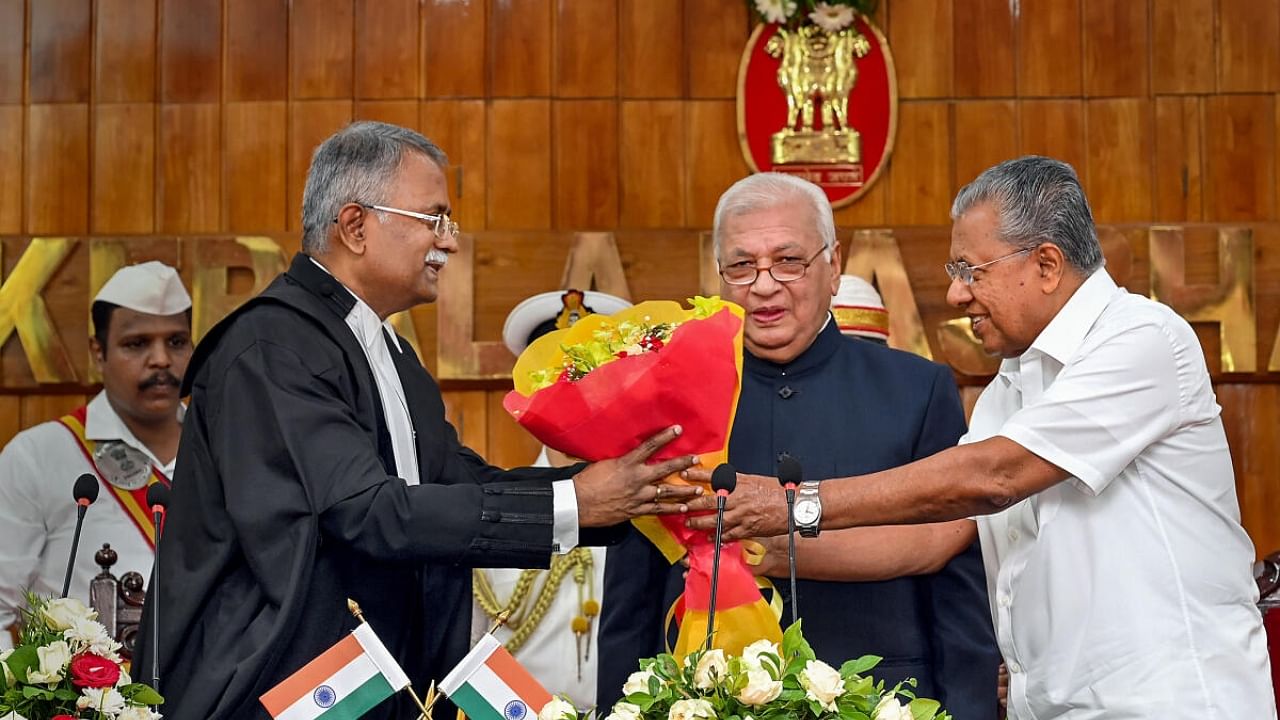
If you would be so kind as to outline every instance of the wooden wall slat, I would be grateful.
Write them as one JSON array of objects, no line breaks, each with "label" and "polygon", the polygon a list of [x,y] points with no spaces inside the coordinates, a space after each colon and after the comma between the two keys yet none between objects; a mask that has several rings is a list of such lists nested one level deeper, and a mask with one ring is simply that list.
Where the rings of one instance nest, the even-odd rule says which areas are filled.
[{"label": "wooden wall slat", "polygon": [[619,169],[621,181],[620,212],[620,227],[627,228],[680,227],[686,225],[684,198],[686,194],[685,123],[684,102],[662,100],[638,100],[620,102],[620,135],[621,141]]},{"label": "wooden wall slat", "polygon": [[1216,95],[1205,100],[1205,215],[1217,221],[1265,220],[1276,219],[1276,108],[1274,95]]},{"label": "wooden wall slat", "polygon": [[1152,66],[1153,91],[1158,94],[1179,93],[1210,93],[1215,88],[1215,53],[1209,51],[1215,47],[1215,0],[1162,0],[1153,3]]},{"label": "wooden wall slat", "polygon": [[25,0],[0,0],[0,104],[15,104],[24,102],[24,89],[26,85],[26,37]]},{"label": "wooden wall slat", "polygon": [[424,0],[421,10],[422,76],[425,97],[483,97],[486,93],[488,71],[486,39],[487,29],[487,2],[480,1],[459,3],[454,0]]},{"label": "wooden wall slat", "polygon": [[1280,89],[1280,0],[1218,0],[1217,80],[1219,92],[1273,92]]},{"label": "wooden wall slat", "polygon": [[889,222],[896,225],[929,224],[944,224],[949,222],[949,208],[952,198],[950,138],[952,133],[950,104],[943,101],[914,101],[902,103],[899,108],[898,143],[895,147],[892,166],[888,176],[880,180],[889,184]]},{"label": "wooden wall slat", "polygon": [[288,0],[226,0],[225,81],[225,102],[284,100],[288,95],[288,43],[279,41],[289,35],[289,13]]},{"label": "wooden wall slat", "polygon": [[24,429],[21,416],[21,396],[11,395],[0,396],[0,448],[5,445],[19,432]]},{"label": "wooden wall slat", "polygon": [[289,29],[290,95],[296,99],[324,99],[351,98],[353,93],[353,47],[354,9],[353,0],[292,0]]},{"label": "wooden wall slat", "polygon": [[[55,420],[85,404],[87,400],[85,395],[29,395],[21,397],[19,405],[19,410],[23,427],[30,427],[40,423]],[[68,482],[74,481],[74,478],[69,478]]]},{"label": "wooden wall slat", "polygon": [[220,229],[220,212],[222,197],[219,167],[220,129],[220,106],[216,104],[184,104],[161,105],[159,112],[158,175],[158,231],[165,233],[189,233],[212,232]]},{"label": "wooden wall slat", "polygon": [[474,391],[451,391],[443,393],[446,417],[456,428],[461,443],[483,456],[487,453],[488,406],[485,390]]},{"label": "wooden wall slat", "polygon": [[289,231],[300,231],[302,194],[308,169],[314,149],[328,137],[352,121],[353,102],[349,100],[328,100],[296,101],[289,104],[289,118],[286,197],[287,203],[286,221]]},{"label": "wooden wall slat", "polygon": [[21,234],[23,226],[22,217],[23,206],[24,176],[23,151],[24,107],[20,105],[0,105],[0,234]]},{"label": "wooden wall slat", "polygon": [[155,0],[96,0],[94,78],[93,98],[96,103],[126,102],[154,102],[156,98],[155,85],[157,45]]},{"label": "wooden wall slat", "polygon": [[364,100],[355,102],[354,111],[354,120],[371,120],[390,123],[419,131],[419,102],[415,100]]},{"label": "wooden wall slat", "polygon": [[253,233],[284,232],[290,225],[287,215],[292,206],[287,197],[288,118],[287,105],[284,101],[269,102],[227,103],[224,107],[224,137],[221,170],[227,192],[223,210],[223,225],[231,232]]},{"label": "wooden wall slat", "polygon": [[1055,96],[1080,96],[1082,88],[1082,22],[1080,0],[1055,0],[1051,2],[1026,2],[1019,5],[1021,11],[1017,23],[1017,93],[1022,97]]},{"label": "wooden wall slat", "polygon": [[506,393],[501,391],[486,391],[488,422],[486,441],[488,452],[485,457],[492,464],[506,468],[529,466],[536,460],[541,449],[541,444],[515,422],[504,408],[502,402]]},{"label": "wooden wall slat", "polygon": [[619,17],[619,95],[628,98],[671,98],[684,96],[686,75],[683,62],[685,41],[683,13],[683,0],[620,0]]},{"label": "wooden wall slat", "polygon": [[82,103],[90,100],[91,32],[92,4],[87,0],[42,0],[29,4],[30,19],[29,102],[34,103]]},{"label": "wooden wall slat", "polygon": [[475,232],[487,229],[487,114],[485,102],[481,100],[443,100],[422,102],[420,113],[422,133],[448,152],[451,168],[451,182],[450,193],[454,219],[459,223],[464,232]]},{"label": "wooden wall slat", "polygon": [[[888,19],[887,35],[895,63],[899,93],[902,98],[930,98],[949,97],[952,93],[953,65],[955,61],[954,34],[955,28],[953,0],[898,0],[886,4]],[[968,12],[969,8],[966,4],[961,12]],[[962,42],[971,42],[971,38],[965,37]]]},{"label": "wooden wall slat", "polygon": [[736,133],[736,103],[731,100],[704,100],[689,102],[687,111],[686,160],[687,185],[685,221],[695,227],[712,227],[715,206],[721,194],[732,184],[751,172],[743,159]]},{"label": "wooden wall slat", "polygon": [[196,102],[216,102],[220,99],[222,59],[222,4],[220,0],[160,0],[160,53],[161,102],[169,103]]},{"label": "wooden wall slat", "polygon": [[1150,53],[1149,10],[1147,2],[1115,2],[1111,0],[1083,0],[1084,26],[1084,91],[1087,96],[1144,96],[1148,94]]},{"label": "wooden wall slat", "polygon": [[1022,101],[1019,106],[1020,154],[1037,154],[1056,158],[1072,165],[1084,184],[1088,184],[1088,167],[1085,152],[1084,110],[1082,101],[1075,99]]},{"label": "wooden wall slat", "polygon": [[1088,162],[1088,184],[1085,189],[1090,199],[1095,220],[1100,223],[1139,221],[1150,217],[1152,204],[1152,135],[1153,115],[1150,102],[1144,99],[1124,98],[1086,101],[1086,143]]},{"label": "wooden wall slat", "polygon": [[397,99],[416,98],[419,93],[419,0],[356,0],[355,97],[362,99]]},{"label": "wooden wall slat", "polygon": [[1280,385],[1218,384],[1215,389],[1233,458],[1242,523],[1254,542],[1258,555],[1262,556],[1280,549],[1280,527],[1274,519],[1280,515],[1280,485],[1274,481],[1280,476],[1280,395]]},{"label": "wooden wall slat", "polygon": [[987,168],[1018,155],[1018,130],[1015,105],[1012,101],[992,100],[960,102],[954,105],[954,138],[952,142],[955,154],[952,184],[953,194]]},{"label": "wooden wall slat", "polygon": [[1156,97],[1155,104],[1155,218],[1163,222],[1185,221],[1194,222],[1203,220],[1202,183],[1202,169],[1204,163],[1201,146],[1202,131],[1201,112],[1202,99],[1198,97],[1166,97]]},{"label": "wooden wall slat", "polygon": [[688,98],[735,98],[737,74],[741,56],[751,29],[748,11],[744,3],[725,3],[720,0],[685,0],[685,18],[684,35],[687,39],[684,47],[687,59],[688,85]]},{"label": "wooden wall slat", "polygon": [[91,187],[91,233],[146,234],[155,230],[155,122],[156,106],[150,103],[96,105],[93,116],[93,171]]},{"label": "wooden wall slat", "polygon": [[953,91],[956,97],[1007,97],[1015,94],[1014,21],[1011,4],[1005,0],[971,0],[953,11],[954,35],[954,79]]},{"label": "wooden wall slat", "polygon": [[833,212],[837,226],[856,227],[879,226],[887,223],[888,201],[890,182],[885,182],[877,182],[855,202],[842,208],[837,209]]},{"label": "wooden wall slat", "polygon": [[491,72],[490,97],[501,98],[547,97],[551,94],[553,9],[551,0],[489,0],[489,33],[488,62]]},{"label": "wooden wall slat", "polygon": [[618,221],[618,195],[619,187],[618,164],[619,140],[617,105],[613,100],[564,100],[553,102],[553,122],[555,227],[560,229],[601,230],[616,228]]},{"label": "wooden wall slat", "polygon": [[553,76],[554,94],[559,97],[574,98],[599,98],[616,96],[618,87],[619,33],[618,6],[612,2],[580,2],[576,0],[558,0],[555,9]]},{"label": "wooden wall slat", "polygon": [[487,227],[491,229],[530,230],[549,229],[552,225],[552,204],[550,195],[552,182],[550,101],[543,99],[493,100],[489,107],[487,127]]},{"label": "wooden wall slat", "polygon": [[31,105],[28,109],[28,141],[25,170],[26,206],[26,232],[34,234],[82,234],[88,230],[89,128],[88,106],[84,104],[59,104],[55,105]]}]

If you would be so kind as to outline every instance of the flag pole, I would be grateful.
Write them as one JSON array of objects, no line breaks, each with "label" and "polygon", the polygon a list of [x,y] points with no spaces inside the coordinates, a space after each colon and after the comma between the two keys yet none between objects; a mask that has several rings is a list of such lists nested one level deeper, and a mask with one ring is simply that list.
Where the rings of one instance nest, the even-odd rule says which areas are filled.
[{"label": "flag pole", "polygon": [[[424,705],[423,701],[419,698],[410,683],[405,688],[415,703],[421,711],[421,716],[427,720],[431,720],[431,713],[429,705]],[[367,622],[358,603],[352,599],[348,597],[347,602],[348,609],[359,622],[363,624]],[[434,705],[434,680],[430,688],[429,698]]]}]

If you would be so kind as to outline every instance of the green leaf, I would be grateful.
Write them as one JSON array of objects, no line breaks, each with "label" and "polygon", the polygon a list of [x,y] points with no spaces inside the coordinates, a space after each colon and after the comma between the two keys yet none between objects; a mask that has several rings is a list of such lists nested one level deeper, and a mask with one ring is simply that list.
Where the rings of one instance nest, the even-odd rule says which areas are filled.
[{"label": "green leaf", "polygon": [[941,705],[937,700],[925,698],[918,698],[911,701],[908,706],[914,720],[932,720],[940,709]]},{"label": "green leaf", "polygon": [[162,696],[155,690],[143,683],[131,683],[120,688],[119,690],[123,696],[137,704],[146,705],[158,705],[163,704],[164,700]]},{"label": "green leaf", "polygon": [[39,661],[36,646],[24,645],[15,650],[5,661],[18,682],[23,683],[27,682],[27,673],[30,668],[38,666]]},{"label": "green leaf", "polygon": [[846,677],[849,675],[856,675],[861,676],[878,665],[883,657],[872,655],[865,655],[854,660],[847,661],[841,665],[840,670],[841,677]]},{"label": "green leaf", "polygon": [[42,699],[49,700],[53,699],[53,693],[47,689],[39,686],[27,685],[22,688],[22,693],[25,698],[34,698],[38,697]]},{"label": "green leaf", "polygon": [[55,699],[67,701],[74,701],[80,696],[74,691],[65,687],[59,687],[52,692]]}]

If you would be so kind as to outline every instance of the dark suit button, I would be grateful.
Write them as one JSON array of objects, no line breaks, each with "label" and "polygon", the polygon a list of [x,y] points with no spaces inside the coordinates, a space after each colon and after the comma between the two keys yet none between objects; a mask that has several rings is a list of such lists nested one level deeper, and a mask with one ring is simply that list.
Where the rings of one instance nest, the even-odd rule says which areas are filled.
[{"label": "dark suit button", "polygon": [[788,386],[784,386],[778,391],[778,395],[783,399],[788,399],[797,392]]},{"label": "dark suit button", "polygon": [[326,296],[333,296],[337,290],[331,282],[326,281],[321,283],[320,288],[319,287],[321,293]]}]

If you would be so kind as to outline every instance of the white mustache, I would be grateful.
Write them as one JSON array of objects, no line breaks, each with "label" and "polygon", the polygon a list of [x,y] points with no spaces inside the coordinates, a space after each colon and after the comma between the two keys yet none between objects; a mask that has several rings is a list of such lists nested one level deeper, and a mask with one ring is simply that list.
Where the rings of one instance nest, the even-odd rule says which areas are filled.
[{"label": "white mustache", "polygon": [[431,248],[425,258],[424,264],[437,264],[443,267],[448,261],[449,257],[447,253],[437,248]]}]

